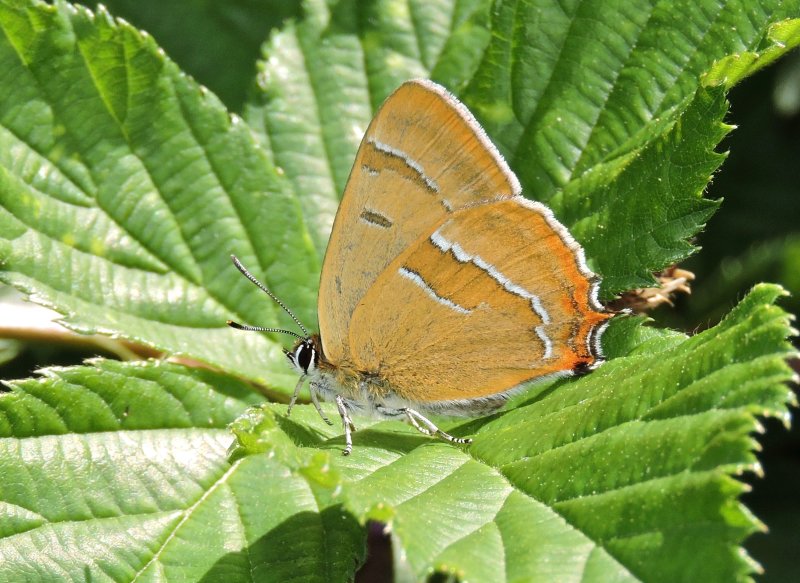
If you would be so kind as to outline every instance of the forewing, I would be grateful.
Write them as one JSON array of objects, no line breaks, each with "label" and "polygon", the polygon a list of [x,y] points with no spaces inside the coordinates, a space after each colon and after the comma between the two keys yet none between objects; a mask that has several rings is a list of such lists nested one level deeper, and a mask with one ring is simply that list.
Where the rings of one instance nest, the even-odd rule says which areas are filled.
[{"label": "forewing", "polygon": [[599,333],[609,316],[595,300],[597,278],[585,267],[582,250],[546,207],[520,197],[456,211],[436,228],[421,237],[383,271],[355,311],[350,332],[350,348],[357,369],[378,374],[403,398],[423,403],[460,401],[497,395],[524,382],[554,374],[562,374],[593,365],[599,358]]},{"label": "forewing", "polygon": [[511,197],[519,192],[518,181],[467,109],[442,88],[431,82],[419,80],[405,83],[387,99],[368,128],[360,147],[337,214],[323,264],[318,307],[320,332],[326,357],[332,362],[342,364],[351,362],[347,338],[353,312],[378,277],[397,256],[425,234],[429,233],[453,213],[468,206]]}]

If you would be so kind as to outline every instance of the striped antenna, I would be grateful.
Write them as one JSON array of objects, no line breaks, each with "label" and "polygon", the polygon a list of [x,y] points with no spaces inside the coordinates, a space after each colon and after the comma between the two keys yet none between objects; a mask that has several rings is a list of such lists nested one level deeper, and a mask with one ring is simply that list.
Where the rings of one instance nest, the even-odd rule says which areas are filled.
[{"label": "striped antenna", "polygon": [[307,330],[291,310],[263,284],[248,271],[235,255],[231,255],[231,259],[239,271],[248,279],[277,303],[293,320],[303,332],[306,336],[302,336],[294,332],[277,328],[269,328],[244,325],[238,323],[230,320],[227,321],[227,325],[236,329],[248,331],[275,332],[288,334],[298,338],[306,338],[310,336]]}]

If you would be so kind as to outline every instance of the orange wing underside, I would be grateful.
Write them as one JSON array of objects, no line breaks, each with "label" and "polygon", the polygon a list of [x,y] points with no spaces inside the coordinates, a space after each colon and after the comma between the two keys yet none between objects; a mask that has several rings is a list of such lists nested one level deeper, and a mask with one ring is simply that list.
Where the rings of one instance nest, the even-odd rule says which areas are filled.
[{"label": "orange wing underside", "polygon": [[591,337],[610,316],[594,303],[594,277],[583,264],[581,249],[545,207],[520,198],[518,181],[466,109],[435,84],[420,81],[406,83],[387,100],[370,125],[358,153],[334,226],[323,266],[318,314],[324,354],[333,366],[379,375],[404,399],[425,403],[472,399],[496,395],[529,380],[591,364],[599,358]]},{"label": "orange wing underside", "polygon": [[319,325],[325,353],[332,362],[350,361],[347,336],[354,309],[389,263],[427,232],[458,209],[490,200],[511,197],[519,192],[519,186],[513,174],[463,106],[431,84],[411,82],[403,85],[385,103],[369,126],[356,158],[334,225],[323,265],[319,299]]},{"label": "orange wing underside", "polygon": [[357,369],[379,374],[401,397],[418,402],[447,401],[491,397],[529,380],[593,364],[597,358],[591,332],[611,316],[592,306],[592,282],[562,233],[554,227],[542,206],[516,198],[459,211],[394,260],[376,281],[354,313],[349,336],[350,349]]}]

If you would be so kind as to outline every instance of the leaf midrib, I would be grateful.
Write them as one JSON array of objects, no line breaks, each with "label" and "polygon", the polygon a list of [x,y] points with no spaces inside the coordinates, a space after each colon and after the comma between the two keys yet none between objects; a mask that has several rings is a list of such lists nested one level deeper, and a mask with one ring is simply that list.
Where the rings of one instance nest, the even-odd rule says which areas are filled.
[{"label": "leaf midrib", "polygon": [[175,537],[180,528],[191,518],[194,513],[218,488],[227,483],[238,467],[243,463],[246,458],[242,458],[232,463],[230,468],[201,495],[196,502],[182,512],[183,516],[169,532],[149,561],[136,572],[131,580],[132,583],[138,580],[140,576],[147,571],[147,569],[159,559],[169,544]]}]

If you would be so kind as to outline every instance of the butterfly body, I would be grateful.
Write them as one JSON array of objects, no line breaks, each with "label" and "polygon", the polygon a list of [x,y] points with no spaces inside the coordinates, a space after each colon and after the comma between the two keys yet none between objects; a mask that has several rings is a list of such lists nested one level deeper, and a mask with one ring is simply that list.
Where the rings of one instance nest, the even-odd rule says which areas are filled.
[{"label": "butterfly body", "polygon": [[[345,427],[346,453],[352,448],[350,411],[390,417],[405,415],[418,430],[457,442],[467,442],[442,432],[419,412],[464,415],[484,414],[502,405],[508,397],[531,381],[562,376],[592,369],[602,362],[600,337],[611,315],[597,301],[599,278],[588,269],[581,247],[547,207],[522,197],[519,181],[467,109],[443,88],[424,79],[406,82],[385,101],[365,133],[337,213],[323,265],[318,306],[320,334],[303,336],[286,355],[301,375],[294,397],[308,377],[312,399],[323,417],[317,397],[336,402]],[[267,291],[235,260],[245,275]]]},{"label": "butterfly body", "polygon": [[359,371],[342,363],[334,364],[328,361],[324,355],[319,335],[312,335],[307,338],[299,340],[287,354],[290,363],[298,373],[308,378],[312,391],[327,401],[334,401],[337,396],[341,396],[351,410],[369,414],[380,414],[376,410],[382,399],[389,396],[391,391],[386,381],[376,374],[365,371]]},{"label": "butterfly body", "polygon": [[384,417],[393,417],[397,415],[395,411],[407,408],[416,408],[428,412],[427,404],[406,399],[394,389],[386,378],[377,370],[373,371],[361,370],[329,362],[321,351],[321,343],[318,335],[312,335],[305,339],[298,340],[292,350],[287,352],[290,363],[298,373],[308,378],[312,392],[328,401],[335,401],[337,396],[341,397],[349,410],[362,414]]}]

